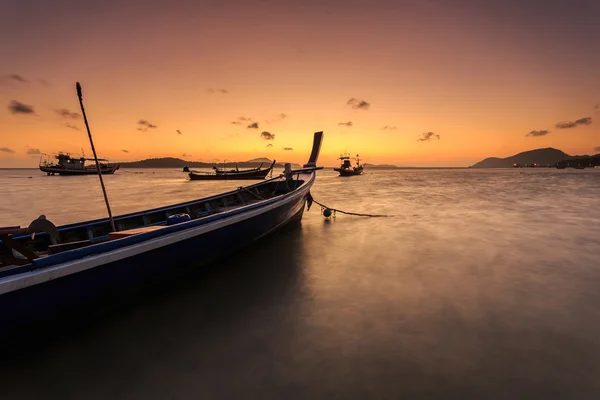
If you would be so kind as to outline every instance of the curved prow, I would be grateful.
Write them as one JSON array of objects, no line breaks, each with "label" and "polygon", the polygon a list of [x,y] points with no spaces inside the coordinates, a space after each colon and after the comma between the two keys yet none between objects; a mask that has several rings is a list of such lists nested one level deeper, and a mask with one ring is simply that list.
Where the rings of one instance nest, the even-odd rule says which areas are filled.
[{"label": "curved prow", "polygon": [[323,138],[323,132],[321,131],[319,132],[315,132],[314,134],[314,138],[312,151],[310,157],[308,161],[303,167],[305,168],[316,167],[320,151]]}]

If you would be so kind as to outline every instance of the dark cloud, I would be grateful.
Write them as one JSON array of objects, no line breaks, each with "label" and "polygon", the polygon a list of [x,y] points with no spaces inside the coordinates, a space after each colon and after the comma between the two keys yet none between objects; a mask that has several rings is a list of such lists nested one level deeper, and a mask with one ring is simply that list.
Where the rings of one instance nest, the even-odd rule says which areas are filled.
[{"label": "dark cloud", "polygon": [[82,130],[78,127],[74,125],[69,123],[65,123],[64,126],[68,127],[68,128],[80,131]]},{"label": "dark cloud", "polygon": [[267,140],[274,140],[275,138],[275,134],[271,134],[270,132],[264,131],[263,130],[260,135],[262,139]]},{"label": "dark cloud", "polygon": [[29,81],[20,75],[16,74],[11,74],[7,77],[11,80],[12,80],[23,83],[27,83]]},{"label": "dark cloud", "polygon": [[138,123],[140,126],[137,130],[144,132],[145,132],[149,129],[153,129],[157,128],[157,125],[153,124],[146,120],[139,120]]},{"label": "dark cloud", "polygon": [[556,124],[556,127],[560,129],[565,129],[574,128],[580,125],[589,125],[593,122],[591,117],[584,117],[573,121],[562,121]]},{"label": "dark cloud", "polygon": [[575,122],[576,124],[581,125],[590,125],[592,122],[592,118],[590,117],[582,117],[584,118],[577,119]]},{"label": "dark cloud", "polygon": [[352,121],[347,121],[349,122],[342,122],[338,123],[339,126],[350,127],[354,126],[353,125]]},{"label": "dark cloud", "polygon": [[78,113],[69,111],[68,109],[64,108],[62,109],[56,109],[55,112],[59,115],[64,118],[71,119],[77,119],[81,118],[81,115]]},{"label": "dark cloud", "polygon": [[16,152],[15,151],[9,148],[3,147],[4,148],[0,148],[0,152],[11,153],[11,154]]},{"label": "dark cloud", "polygon": [[210,88],[206,90],[210,93],[217,93],[228,94],[229,92],[228,90],[224,89],[216,89]]},{"label": "dark cloud", "polygon": [[599,152],[600,152],[600,146],[598,146],[594,148],[594,151]]},{"label": "dark cloud", "polygon": [[259,129],[259,124],[256,122],[253,123],[247,126],[247,128],[252,129]]},{"label": "dark cloud", "polygon": [[287,115],[285,113],[281,113],[270,119],[265,122],[270,123],[275,123],[281,121],[286,118],[287,118]]},{"label": "dark cloud", "polygon": [[267,144],[266,147],[273,147],[273,144]]},{"label": "dark cloud", "polygon": [[398,128],[395,126],[387,126],[387,125],[383,127],[382,126],[381,130],[395,130]]},{"label": "dark cloud", "polygon": [[33,108],[33,106],[24,104],[18,101],[14,100],[12,100],[9,104],[8,108],[12,114],[35,114],[35,112]]},{"label": "dark cloud", "polygon": [[293,151],[293,148],[289,147],[284,147],[283,150],[286,151]]},{"label": "dark cloud", "polygon": [[535,137],[544,136],[550,133],[550,131],[546,130],[533,130],[531,131],[524,136],[532,137]]},{"label": "dark cloud", "polygon": [[347,105],[349,105],[354,109],[361,109],[365,110],[369,109],[370,105],[370,103],[366,102],[366,101],[354,98],[351,98],[351,99],[347,101]]},{"label": "dark cloud", "polygon": [[41,151],[39,149],[29,148],[26,153],[26,154],[31,155],[40,155],[41,153]]},{"label": "dark cloud", "polygon": [[124,153],[129,153],[129,151],[125,149],[124,149],[120,151]]},{"label": "dark cloud", "polygon": [[181,130],[177,129],[179,130],[176,130],[177,134],[181,135],[182,134]]},{"label": "dark cloud", "polygon": [[435,137],[436,138],[439,140],[440,139],[440,135],[433,132],[425,132],[427,133],[422,133],[420,138],[417,140],[422,141],[428,141],[433,138]]}]

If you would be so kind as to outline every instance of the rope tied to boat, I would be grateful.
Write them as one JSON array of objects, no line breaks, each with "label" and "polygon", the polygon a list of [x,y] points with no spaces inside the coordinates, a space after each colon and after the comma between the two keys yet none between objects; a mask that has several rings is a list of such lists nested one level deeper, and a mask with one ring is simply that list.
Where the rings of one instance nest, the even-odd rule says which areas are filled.
[{"label": "rope tied to boat", "polygon": [[321,207],[321,214],[327,218],[331,217],[331,216],[335,217],[336,213],[340,213],[348,215],[367,217],[392,217],[392,215],[379,214],[375,214],[359,213],[345,211],[329,207],[315,200],[309,192],[307,199],[308,205],[308,210],[313,202]]}]

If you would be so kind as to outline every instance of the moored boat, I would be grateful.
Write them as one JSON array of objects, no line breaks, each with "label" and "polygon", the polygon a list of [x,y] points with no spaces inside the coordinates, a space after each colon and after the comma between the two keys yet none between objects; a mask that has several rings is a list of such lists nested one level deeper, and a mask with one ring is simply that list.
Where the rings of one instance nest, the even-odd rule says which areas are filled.
[{"label": "moored boat", "polygon": [[264,179],[272,170],[276,161],[273,161],[269,168],[261,169],[260,168],[247,170],[236,170],[230,171],[218,170],[214,173],[193,171],[189,172],[190,180],[255,180]]},{"label": "moored boat", "polygon": [[337,158],[343,162],[338,168],[334,168],[334,171],[340,172],[340,176],[350,176],[359,175],[363,173],[364,167],[360,163],[359,155],[358,154],[354,160],[356,161],[356,166],[352,165],[350,156],[348,154],[344,154]]},{"label": "moored boat", "polygon": [[[68,153],[59,153],[54,157],[57,161],[56,163],[48,158],[40,158],[39,169],[43,172],[45,172],[49,175],[62,175],[66,176],[83,175],[98,175],[98,170],[95,164],[85,165],[85,161],[94,161],[94,159],[82,157],[78,158],[71,157]],[[98,159],[101,173],[104,174],[113,174],[120,168],[120,164],[116,163],[110,163],[105,159]]]},{"label": "moored boat", "polygon": [[311,203],[310,190],[316,178],[317,163],[323,136],[322,131],[314,134],[313,148],[309,159],[302,169],[292,170],[288,163],[283,175],[269,180],[210,197],[115,217],[116,230],[112,231],[110,219],[93,220],[56,227],[43,216],[32,222],[27,228],[11,227],[0,229],[0,334],[35,321],[51,319],[65,311],[70,311],[107,293],[118,293],[149,281],[155,282],[178,271],[200,265],[265,236],[290,223],[301,219],[306,205]]}]

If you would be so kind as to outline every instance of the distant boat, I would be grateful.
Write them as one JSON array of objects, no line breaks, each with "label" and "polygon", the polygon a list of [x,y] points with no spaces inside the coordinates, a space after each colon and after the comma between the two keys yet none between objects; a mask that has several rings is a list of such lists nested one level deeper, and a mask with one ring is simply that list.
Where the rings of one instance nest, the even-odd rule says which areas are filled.
[{"label": "distant boat", "polygon": [[337,158],[343,162],[339,168],[334,168],[334,171],[340,172],[340,176],[350,176],[359,175],[363,173],[364,167],[360,163],[359,155],[358,154],[354,160],[356,161],[356,167],[352,166],[351,159],[348,154],[344,154]]},{"label": "distant boat", "polygon": [[[95,159],[82,157],[78,158],[73,158],[67,153],[60,153],[54,157],[58,161],[56,162],[49,159],[49,156],[44,159],[43,155],[40,160],[39,167],[42,172],[46,172],[48,176],[56,174],[69,176],[80,175],[93,175],[98,173],[95,163],[90,165],[85,165],[85,161],[95,161]],[[100,170],[102,174],[113,174],[120,168],[120,164],[116,163],[108,163],[108,160],[104,159],[98,159],[100,166]]]},{"label": "distant boat", "polygon": [[316,178],[317,162],[324,132],[316,132],[314,136],[312,152],[307,163],[300,169],[294,170],[287,163],[284,173],[278,177],[217,195],[139,212],[114,217],[115,230],[111,229],[111,222],[108,218],[86,221],[57,227],[42,215],[26,228],[16,226],[0,228],[0,333],[6,333],[38,321],[52,319],[66,311],[73,312],[83,305],[108,295],[115,296],[149,283],[161,283],[164,278],[228,254],[302,218],[306,206],[312,203],[310,191]]},{"label": "distant boat", "polygon": [[264,179],[272,170],[276,161],[273,161],[270,167],[263,169],[258,168],[247,170],[236,170],[228,171],[216,169],[216,173],[190,172],[189,174],[190,180],[255,180]]}]

